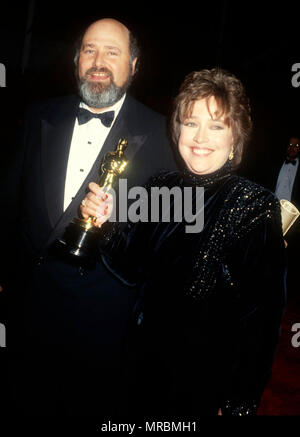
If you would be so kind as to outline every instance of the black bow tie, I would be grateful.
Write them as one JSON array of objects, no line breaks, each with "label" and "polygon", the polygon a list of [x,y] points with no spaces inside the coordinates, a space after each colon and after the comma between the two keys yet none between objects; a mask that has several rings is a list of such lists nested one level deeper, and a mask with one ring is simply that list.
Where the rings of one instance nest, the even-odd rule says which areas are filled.
[{"label": "black bow tie", "polygon": [[286,159],[285,162],[286,164],[290,164],[295,165],[296,164],[296,160],[294,160]]},{"label": "black bow tie", "polygon": [[114,118],[114,111],[109,111],[101,113],[94,113],[90,111],[83,108],[79,108],[77,116],[78,122],[79,125],[83,124],[87,122],[93,118],[97,118],[101,120],[102,124],[107,127],[110,127]]}]

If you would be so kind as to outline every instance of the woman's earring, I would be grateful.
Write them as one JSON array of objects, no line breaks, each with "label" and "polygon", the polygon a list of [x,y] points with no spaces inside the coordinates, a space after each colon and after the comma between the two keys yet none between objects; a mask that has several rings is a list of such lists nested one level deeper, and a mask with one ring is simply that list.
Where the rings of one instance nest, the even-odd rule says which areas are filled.
[{"label": "woman's earring", "polygon": [[228,157],[229,160],[232,161],[234,157],[234,153],[233,148],[232,148],[230,153]]}]

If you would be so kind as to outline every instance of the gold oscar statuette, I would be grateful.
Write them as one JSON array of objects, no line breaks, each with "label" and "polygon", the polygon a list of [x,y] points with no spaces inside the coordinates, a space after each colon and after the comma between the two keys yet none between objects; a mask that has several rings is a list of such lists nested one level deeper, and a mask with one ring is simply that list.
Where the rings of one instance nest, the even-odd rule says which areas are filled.
[{"label": "gold oscar statuette", "polygon": [[[72,261],[79,265],[86,266],[94,266],[99,255],[97,245],[98,238],[101,238],[101,230],[94,225],[96,218],[91,216],[86,219],[74,218],[66,229],[62,239],[56,241],[55,246],[55,252],[71,262]],[[123,153],[127,147],[127,140],[120,139],[115,151],[106,153],[102,161],[100,168],[100,176],[98,184],[104,191],[109,191],[116,183],[118,179],[128,165],[128,161]]]}]

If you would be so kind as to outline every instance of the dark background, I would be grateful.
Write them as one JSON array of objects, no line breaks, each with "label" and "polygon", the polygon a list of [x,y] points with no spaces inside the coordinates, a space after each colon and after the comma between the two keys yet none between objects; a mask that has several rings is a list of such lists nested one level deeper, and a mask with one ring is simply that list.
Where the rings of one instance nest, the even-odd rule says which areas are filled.
[{"label": "dark background", "polygon": [[[76,92],[73,70],[73,44],[77,37],[91,22],[103,17],[112,17],[120,20],[138,35],[142,49],[142,56],[140,70],[132,86],[133,95],[157,111],[167,114],[184,76],[191,71],[220,66],[236,74],[244,83],[251,101],[254,128],[252,138],[244,157],[241,172],[252,179],[264,182],[266,174],[274,172],[275,162],[283,156],[290,136],[300,136],[300,87],[294,88],[291,83],[293,64],[300,63],[300,19],[298,2],[219,1],[183,0],[170,2],[162,1],[135,2],[97,1],[65,2],[61,0],[12,2],[8,0],[0,4],[0,62],[6,66],[6,87],[0,88],[0,166],[4,168],[17,149],[26,105],[35,100]],[[279,382],[278,398],[266,404],[275,407],[286,401],[286,411],[297,410],[297,403],[286,394],[294,388],[299,359],[295,358],[294,368],[289,363],[284,371],[279,363],[276,376]],[[290,359],[290,323],[285,332],[284,345]],[[1,210],[1,214],[8,217],[8,227],[0,232],[14,232],[9,227],[9,214],[14,212]],[[0,397],[0,412],[5,411],[5,396]],[[0,349],[0,370],[4,360],[4,348]],[[288,376],[290,385],[277,376]],[[293,323],[298,321],[298,313],[291,318]],[[4,304],[0,300],[0,315]]]},{"label": "dark background", "polygon": [[0,62],[6,66],[6,88],[0,88],[1,110],[1,156],[5,157],[13,151],[16,143],[15,137],[21,126],[25,106],[33,100],[76,92],[73,70],[73,43],[84,28],[91,22],[104,17],[112,17],[120,20],[136,33],[142,48],[142,56],[140,70],[132,86],[132,92],[137,98],[160,112],[167,114],[174,96],[185,75],[190,71],[220,66],[236,74],[244,83],[251,101],[254,124],[252,139],[244,158],[242,170],[247,176],[260,179],[267,166],[271,166],[274,158],[284,153],[289,136],[300,135],[299,101],[300,89],[292,86],[292,65],[300,61],[299,40],[299,19],[297,2],[245,2],[223,1],[210,2],[194,1],[165,2],[161,1],[116,3],[107,1],[67,2],[54,0],[50,2],[29,1],[0,5]]}]

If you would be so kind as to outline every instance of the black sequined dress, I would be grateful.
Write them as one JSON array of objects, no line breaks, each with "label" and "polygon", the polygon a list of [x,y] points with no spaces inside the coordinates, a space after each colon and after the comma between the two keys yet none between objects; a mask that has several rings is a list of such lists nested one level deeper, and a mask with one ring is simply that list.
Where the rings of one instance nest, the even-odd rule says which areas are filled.
[{"label": "black sequined dress", "polygon": [[175,222],[171,204],[170,222],[129,224],[110,239],[102,259],[111,272],[127,283],[139,285],[141,297],[134,321],[140,342],[134,345],[139,357],[139,403],[142,412],[160,417],[184,418],[214,415],[221,407],[223,415],[252,415],[256,413],[263,390],[270,377],[272,365],[280,331],[280,325],[285,304],[285,251],[281,228],[281,220],[279,203],[271,192],[233,173],[230,164],[226,163],[219,171],[201,177],[188,171],[165,173],[149,181],[148,194],[152,187],[180,187],[183,193],[185,187],[204,187],[204,226],[202,232],[186,233],[186,221]]}]

